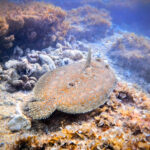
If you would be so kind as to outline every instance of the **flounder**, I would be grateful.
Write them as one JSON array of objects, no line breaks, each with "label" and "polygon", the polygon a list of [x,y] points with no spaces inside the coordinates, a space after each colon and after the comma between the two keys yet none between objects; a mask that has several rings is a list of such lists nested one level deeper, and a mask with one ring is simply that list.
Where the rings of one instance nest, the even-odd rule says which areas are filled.
[{"label": "flounder", "polygon": [[102,61],[91,60],[91,51],[89,50],[87,61],[80,62],[58,68],[52,72],[48,72],[41,77],[37,83],[34,89],[34,98],[26,104],[24,108],[27,112],[27,115],[34,119],[43,119],[49,117],[56,109],[63,112],[72,114],[85,113],[93,110],[104,104],[107,100],[107,98],[112,90],[116,84],[116,78],[112,70]]}]

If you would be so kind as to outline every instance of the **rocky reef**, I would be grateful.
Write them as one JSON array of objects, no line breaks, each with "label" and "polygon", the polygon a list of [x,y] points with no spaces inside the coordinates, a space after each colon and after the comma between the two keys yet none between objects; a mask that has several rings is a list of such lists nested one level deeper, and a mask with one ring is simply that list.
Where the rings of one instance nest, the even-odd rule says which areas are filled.
[{"label": "rocky reef", "polygon": [[108,52],[109,57],[114,60],[114,63],[123,68],[127,71],[128,70],[134,74],[138,75],[139,76],[148,82],[150,82],[150,79],[149,75],[150,71],[149,69],[150,61],[149,57],[150,49],[150,40],[147,38],[142,37],[144,36],[139,36],[133,33],[124,33],[122,37],[117,40],[112,46],[111,50],[109,51]]},{"label": "rocky reef", "polygon": [[18,90],[28,90],[26,91],[32,90],[35,85],[35,84],[40,77],[45,73],[49,71],[52,71],[58,67],[70,64],[74,62],[79,61],[85,58],[86,55],[83,55],[83,53],[72,46],[68,44],[68,45],[57,43],[56,48],[51,47],[51,46],[47,48],[40,51],[38,50],[31,50],[30,48],[24,49],[23,49],[18,46],[14,47],[13,54],[10,59],[2,64],[0,72],[1,81],[5,82],[5,87],[8,92],[14,92]]},{"label": "rocky reef", "polygon": [[0,48],[0,52],[5,54],[9,52],[6,51],[16,45],[16,43],[24,49],[27,48],[35,48],[39,49],[47,47],[50,45],[56,45],[57,42],[62,40],[66,34],[69,28],[68,24],[65,20],[66,12],[60,8],[49,4],[35,2],[27,3],[19,3],[19,4],[6,1],[1,1],[0,4],[0,44],[1,42]]},{"label": "rocky reef", "polygon": [[98,39],[100,39],[106,36],[108,32],[112,33],[111,28],[112,23],[111,21],[111,17],[109,13],[106,9],[98,9],[89,5],[84,5],[86,6],[76,8],[69,11],[68,14],[67,21],[68,19],[71,25],[71,34],[75,35],[75,36],[78,40],[85,39],[90,41],[94,41]]},{"label": "rocky reef", "polygon": [[[33,121],[31,129],[27,130],[22,129],[20,132],[13,132],[8,131],[6,127],[0,129],[0,130],[4,134],[0,136],[3,143],[2,147],[8,149],[38,149],[102,149],[144,149],[148,150],[150,148],[149,144],[150,140],[150,124],[149,126],[150,118],[149,114],[150,104],[149,97],[142,92],[136,87],[131,87],[125,83],[120,82],[110,96],[109,100],[107,103],[93,111],[86,114],[74,115],[69,115],[59,112],[54,113],[51,117],[46,120],[37,121]],[[5,120],[6,123],[10,119],[3,116],[3,120],[0,120],[2,128]],[[15,98],[22,96],[19,93],[18,93]],[[14,105],[10,106],[10,109],[14,108]],[[25,102],[25,96],[22,95]],[[4,104],[0,106],[4,108]],[[2,111],[5,109],[0,109]],[[6,96],[9,97],[9,95]]]},{"label": "rocky reef", "polygon": [[[129,24],[138,20],[136,26],[140,26],[144,23],[143,27],[150,26],[144,22],[149,21],[149,12],[149,0],[120,1],[122,0],[107,1],[99,0],[78,0],[74,1],[50,0],[52,3],[67,9],[66,11],[47,3],[27,0],[18,0],[13,3],[2,0],[0,3],[0,149],[12,150],[29,149],[37,150],[48,149],[69,149],[74,150],[78,149],[97,150],[101,149],[122,150],[132,149],[143,150],[150,150],[150,96],[147,94],[150,93],[149,61],[150,43],[149,38],[130,32],[120,30],[117,25],[122,23],[122,20]],[[101,72],[96,64],[95,70],[89,69],[81,74],[81,70],[87,57],[89,48],[92,49],[92,56],[97,64],[104,62]],[[109,68],[114,68],[115,76],[119,82],[116,85],[116,80]],[[129,11],[130,17],[125,19],[124,10]],[[142,89],[138,85],[144,85]],[[44,74],[44,78],[39,78]],[[139,15],[140,11],[144,13]],[[131,83],[128,81],[135,81]],[[145,89],[147,93],[142,90]]]}]

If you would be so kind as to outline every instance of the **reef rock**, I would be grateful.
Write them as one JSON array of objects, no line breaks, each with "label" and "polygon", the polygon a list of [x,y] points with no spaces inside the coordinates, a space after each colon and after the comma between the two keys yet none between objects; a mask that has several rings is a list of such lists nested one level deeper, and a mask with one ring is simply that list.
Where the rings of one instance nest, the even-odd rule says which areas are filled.
[{"label": "reef rock", "polygon": [[2,66],[0,64],[0,75],[3,71]]},{"label": "reef rock", "polygon": [[52,70],[56,69],[55,63],[54,62],[49,56],[42,54],[41,55],[40,53],[39,58],[42,64],[47,64],[49,67],[50,71],[54,71]]},{"label": "reef rock", "polygon": [[8,128],[12,131],[19,131],[23,129],[30,129],[31,127],[31,122],[30,122],[28,118],[27,120],[27,117],[23,115],[19,115],[21,114],[14,116],[15,117],[11,119],[8,123]]},{"label": "reef rock", "polygon": [[23,56],[23,52],[24,54],[23,50],[24,49],[22,49],[18,46],[17,45],[14,49],[13,54],[14,56],[18,56],[19,57]]},{"label": "reef rock", "polygon": [[8,61],[7,61],[4,66],[6,68],[4,69],[16,68],[16,67],[20,62],[17,60],[13,59]]},{"label": "reef rock", "polygon": [[31,63],[37,63],[39,59],[39,57],[37,53],[31,53],[27,54],[28,61]]},{"label": "reef rock", "polygon": [[83,55],[81,51],[77,50],[65,50],[63,53],[63,57],[66,57],[71,59],[75,61],[80,60],[83,58]]}]

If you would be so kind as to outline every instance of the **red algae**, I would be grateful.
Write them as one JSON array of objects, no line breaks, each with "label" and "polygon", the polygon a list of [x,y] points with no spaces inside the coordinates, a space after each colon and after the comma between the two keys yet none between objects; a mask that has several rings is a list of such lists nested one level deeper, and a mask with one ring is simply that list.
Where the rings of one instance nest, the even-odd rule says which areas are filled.
[{"label": "red algae", "polygon": [[46,47],[54,44],[58,41],[62,40],[66,34],[68,30],[68,23],[63,20],[65,20],[66,12],[60,8],[58,7],[53,6],[53,5],[40,2],[33,2],[21,4],[12,3],[7,1],[1,1],[0,4],[0,40],[1,46],[0,44],[0,49],[4,51],[14,46],[14,43],[21,43],[20,45],[25,47],[26,48],[32,48],[32,47],[41,49]]}]

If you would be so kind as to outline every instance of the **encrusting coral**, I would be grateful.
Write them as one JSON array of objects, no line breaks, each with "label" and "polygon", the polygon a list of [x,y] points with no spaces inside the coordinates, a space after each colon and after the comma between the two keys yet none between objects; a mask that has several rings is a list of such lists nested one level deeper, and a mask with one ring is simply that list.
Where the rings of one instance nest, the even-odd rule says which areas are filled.
[{"label": "encrusting coral", "polygon": [[63,67],[57,69],[52,72],[49,72],[42,76],[37,83],[34,89],[34,98],[25,105],[24,109],[26,114],[34,119],[41,119],[49,117],[56,109],[64,112],[74,114],[79,113],[83,113],[88,112],[102,105],[107,101],[107,97],[110,93],[114,87],[116,83],[116,79],[114,74],[112,70],[101,60],[100,62],[96,61],[90,59],[90,50],[87,61],[85,66],[85,61],[76,63]]},{"label": "encrusting coral", "polygon": [[1,1],[0,4],[0,40],[1,46],[0,44],[0,49],[4,51],[6,49],[10,48],[17,43],[18,44],[23,47],[38,48],[44,48],[47,46],[56,44],[56,42],[62,40],[66,33],[67,33],[68,27],[68,23],[63,20],[65,20],[66,12],[61,9],[61,8],[53,6],[53,5],[40,2],[23,3],[19,4],[13,3],[6,1]]}]

